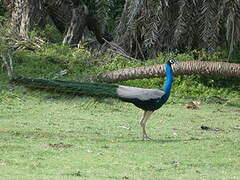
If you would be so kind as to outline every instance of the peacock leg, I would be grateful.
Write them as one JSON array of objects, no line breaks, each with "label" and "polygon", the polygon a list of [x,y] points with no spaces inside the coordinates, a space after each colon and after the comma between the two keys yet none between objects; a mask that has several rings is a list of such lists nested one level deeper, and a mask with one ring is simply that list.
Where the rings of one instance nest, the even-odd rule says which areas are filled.
[{"label": "peacock leg", "polygon": [[148,111],[144,111],[144,113],[142,117],[139,122],[140,125],[143,126],[144,119],[146,115],[146,112]]},{"label": "peacock leg", "polygon": [[142,119],[140,120],[140,124],[143,129],[143,140],[147,139],[151,139],[147,134],[146,132],[146,128],[145,130],[146,123],[149,118],[153,112],[154,111],[144,111],[144,113]]}]

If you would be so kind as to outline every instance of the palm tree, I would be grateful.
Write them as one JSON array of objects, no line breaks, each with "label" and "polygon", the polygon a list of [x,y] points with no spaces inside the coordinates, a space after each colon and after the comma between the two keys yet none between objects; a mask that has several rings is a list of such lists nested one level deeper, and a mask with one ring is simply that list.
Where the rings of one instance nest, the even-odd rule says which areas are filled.
[{"label": "palm tree", "polygon": [[221,45],[229,45],[229,53],[231,54],[235,46],[240,40],[240,0],[234,0],[170,0],[126,0],[125,4],[119,24],[116,30],[117,37],[116,35],[115,41],[120,47],[124,49],[126,53],[133,57],[145,59],[156,56],[159,52],[166,51],[175,51],[180,52],[195,49],[204,49],[210,53],[216,50],[217,47]]},{"label": "palm tree", "polygon": [[[86,26],[94,31],[99,42],[103,43],[105,24],[118,24],[115,31],[114,43],[127,55],[134,58],[147,59],[157,56],[159,52],[167,51],[182,52],[194,49],[203,49],[209,52],[213,52],[220,46],[227,46],[229,49],[229,57],[237,45],[240,41],[240,0],[142,0],[126,0],[123,8],[124,0],[57,0],[3,0],[10,10],[13,27],[25,37],[28,31],[35,24],[39,25],[47,15],[52,18],[52,21],[61,32],[65,33],[64,43],[76,44],[82,36],[83,30]],[[120,15],[119,22],[116,18]],[[111,22],[107,20],[111,18]],[[90,14],[95,16],[88,16]]]}]

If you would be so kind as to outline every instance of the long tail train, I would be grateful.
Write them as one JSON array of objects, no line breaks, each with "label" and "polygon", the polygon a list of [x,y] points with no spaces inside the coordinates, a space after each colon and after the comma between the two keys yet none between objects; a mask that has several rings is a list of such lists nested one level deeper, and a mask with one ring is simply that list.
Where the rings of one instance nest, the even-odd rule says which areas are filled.
[{"label": "long tail train", "polygon": [[107,84],[93,83],[82,83],[74,81],[65,81],[57,80],[37,79],[33,79],[22,77],[19,77],[12,79],[12,82],[23,85],[30,88],[39,89],[47,89],[45,90],[60,92],[65,93],[69,93],[79,95],[96,96],[100,96],[118,98],[117,91],[118,85]]}]

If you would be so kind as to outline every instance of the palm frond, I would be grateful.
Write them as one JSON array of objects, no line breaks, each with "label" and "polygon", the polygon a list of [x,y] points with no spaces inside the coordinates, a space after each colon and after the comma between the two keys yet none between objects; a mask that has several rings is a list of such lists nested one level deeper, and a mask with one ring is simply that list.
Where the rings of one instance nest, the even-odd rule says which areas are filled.
[{"label": "palm frond", "polygon": [[238,42],[240,42],[240,1],[236,0],[233,1],[229,2],[229,6],[232,8],[229,8],[229,10],[226,22],[226,38],[229,44],[229,59],[233,51],[234,47],[237,43]]},{"label": "palm frond", "polygon": [[218,7],[217,3],[219,3],[215,0],[204,0],[203,2],[201,14],[201,19],[202,23],[201,30],[201,36],[200,36],[203,41],[203,48],[209,51],[209,52],[213,52],[216,47],[217,47],[219,31],[219,19],[217,18],[218,12]]},{"label": "palm frond", "polygon": [[106,24],[107,19],[109,16],[110,9],[111,3],[111,1],[109,0],[96,0],[96,10],[97,16],[101,19],[104,24]]},{"label": "palm frond", "polygon": [[143,45],[144,51],[150,56],[148,57],[152,57],[152,58],[156,56],[156,49],[157,43],[159,36],[158,25],[161,23],[159,19],[159,7],[156,12],[156,6],[159,6],[159,4],[157,3],[160,3],[160,7],[161,7],[161,2],[155,3],[153,1],[147,1],[145,5],[147,7],[143,8],[145,9],[144,13],[145,13],[144,17],[145,19],[143,33]]},{"label": "palm frond", "polygon": [[118,35],[115,42],[125,50],[131,56],[138,58],[145,58],[152,57],[156,54],[163,51],[175,51],[179,52],[195,49],[203,49],[212,52],[216,51],[218,46],[228,42],[230,51],[228,52],[231,54],[234,48],[240,41],[240,0],[224,0],[220,1],[216,0],[140,0],[126,0],[125,5],[119,25],[116,31]]},{"label": "palm frond", "polygon": [[173,43],[175,47],[178,47],[179,44],[186,44],[186,41],[188,41],[188,38],[186,38],[185,39],[187,32],[189,36],[190,35],[189,31],[191,27],[190,28],[190,24],[192,20],[191,16],[191,12],[192,10],[191,5],[188,0],[180,0],[179,3],[179,11],[178,16],[175,23],[175,28],[173,36]]}]

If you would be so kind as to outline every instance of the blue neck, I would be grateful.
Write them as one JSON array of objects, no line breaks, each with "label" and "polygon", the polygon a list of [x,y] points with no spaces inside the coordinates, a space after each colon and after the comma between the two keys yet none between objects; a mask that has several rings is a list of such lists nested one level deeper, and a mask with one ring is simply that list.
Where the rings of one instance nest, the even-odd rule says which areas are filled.
[{"label": "blue neck", "polygon": [[172,68],[168,63],[166,64],[165,65],[166,75],[166,79],[163,89],[166,93],[170,93],[171,87],[172,87],[173,77],[173,73]]}]

